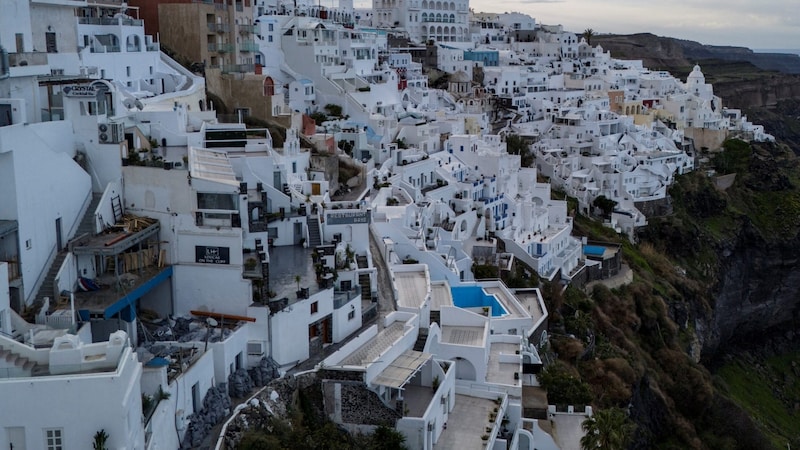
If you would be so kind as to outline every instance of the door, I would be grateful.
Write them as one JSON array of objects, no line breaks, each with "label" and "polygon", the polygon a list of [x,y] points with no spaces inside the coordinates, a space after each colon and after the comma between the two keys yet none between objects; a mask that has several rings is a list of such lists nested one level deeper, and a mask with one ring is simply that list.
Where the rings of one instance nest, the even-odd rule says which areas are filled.
[{"label": "door", "polygon": [[312,190],[312,195],[321,195],[321,187],[320,183],[313,183],[311,184]]},{"label": "door", "polygon": [[294,244],[299,244],[302,238],[303,238],[302,229],[302,223],[296,222],[295,224],[294,222],[294,227],[293,240]]},{"label": "door", "polygon": [[7,427],[6,432],[9,442],[9,449],[18,450],[26,450],[25,436],[25,432],[24,427]]},{"label": "door", "polygon": [[61,218],[57,218],[55,222],[56,232],[56,236],[57,252],[60,252],[63,248],[62,235]]}]

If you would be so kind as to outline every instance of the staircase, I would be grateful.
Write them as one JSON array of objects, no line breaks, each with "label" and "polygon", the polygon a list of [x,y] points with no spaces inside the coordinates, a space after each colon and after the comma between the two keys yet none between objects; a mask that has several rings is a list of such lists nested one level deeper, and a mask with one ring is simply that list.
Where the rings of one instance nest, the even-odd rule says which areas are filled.
[{"label": "staircase", "polygon": [[309,234],[309,248],[314,248],[322,244],[319,222],[318,221],[318,216],[307,216],[307,223]]},{"label": "staircase", "polygon": [[[68,253],[68,249],[64,247],[56,256],[48,271],[47,275],[38,290],[34,299],[41,299],[46,296],[51,297],[55,296],[54,288],[55,278],[63,263]],[[75,236],[79,236],[85,234],[94,235],[94,213],[100,201],[102,194],[92,194],[92,199],[76,231]],[[50,300],[57,300],[55,297]]]},{"label": "staircase", "polygon": [[0,365],[3,365],[10,369],[10,368],[15,367],[24,372],[33,371],[37,364],[25,357],[20,356],[20,355],[0,346]]},{"label": "staircase", "polygon": [[420,328],[419,331],[418,337],[414,345],[413,350],[420,352],[424,351],[424,347],[427,340],[428,334],[428,328]]},{"label": "staircase", "polygon": [[430,313],[430,323],[436,323],[440,325],[441,327],[441,321],[440,317],[441,313],[439,310],[431,310]]},{"label": "staircase", "polygon": [[363,272],[359,274],[359,284],[361,287],[361,297],[362,301],[372,301],[371,292],[371,282],[369,273]]}]

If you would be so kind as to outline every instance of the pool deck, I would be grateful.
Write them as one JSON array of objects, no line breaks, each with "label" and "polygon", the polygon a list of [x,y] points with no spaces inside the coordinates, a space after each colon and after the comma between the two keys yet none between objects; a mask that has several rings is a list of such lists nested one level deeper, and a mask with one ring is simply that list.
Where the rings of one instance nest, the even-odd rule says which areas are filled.
[{"label": "pool deck", "polygon": [[431,288],[431,303],[430,307],[431,311],[440,311],[443,306],[454,306],[451,289],[448,284],[440,282],[438,283],[432,283]]}]

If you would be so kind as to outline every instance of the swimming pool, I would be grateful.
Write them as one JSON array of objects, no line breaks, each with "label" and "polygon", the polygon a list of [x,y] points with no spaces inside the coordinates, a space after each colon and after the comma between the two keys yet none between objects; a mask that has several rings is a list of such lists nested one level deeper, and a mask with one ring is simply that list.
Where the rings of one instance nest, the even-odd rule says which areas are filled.
[{"label": "swimming pool", "polygon": [[590,245],[583,245],[583,251],[585,255],[590,256],[600,257],[604,255],[606,248],[602,246]]},{"label": "swimming pool", "polygon": [[495,296],[486,294],[480,286],[463,286],[461,287],[451,287],[451,292],[453,300],[455,306],[467,309],[470,308],[476,308],[489,307],[491,310],[491,317],[498,317],[510,314],[498,300]]}]

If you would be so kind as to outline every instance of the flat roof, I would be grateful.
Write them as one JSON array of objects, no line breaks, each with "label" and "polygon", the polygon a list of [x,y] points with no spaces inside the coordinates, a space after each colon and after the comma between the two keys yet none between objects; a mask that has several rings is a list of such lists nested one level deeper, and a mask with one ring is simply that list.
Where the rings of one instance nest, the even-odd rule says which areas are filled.
[{"label": "flat roof", "polygon": [[394,322],[386,327],[379,333],[352,353],[341,362],[340,365],[361,366],[365,366],[372,363],[402,336],[405,328],[404,322]]},{"label": "flat roof", "polygon": [[484,327],[454,326],[443,325],[441,328],[442,330],[442,342],[452,344],[484,347]]},{"label": "flat roof", "polygon": [[192,177],[232,185],[238,186],[239,184],[229,160],[226,152],[194,147],[189,147],[189,157],[190,169]]},{"label": "flat roof", "polygon": [[426,362],[432,358],[432,354],[410,350],[406,350],[387,366],[373,381],[374,384],[390,387],[397,388],[403,387]]},{"label": "flat roof", "polygon": [[521,370],[520,364],[510,363],[502,363],[498,360],[501,354],[509,354],[514,355],[516,351],[522,350],[520,345],[511,343],[500,343],[496,342],[491,344],[490,348],[486,379],[487,382],[508,385],[516,385],[521,382],[514,379],[514,373]]},{"label": "flat roof", "polygon": [[489,414],[498,405],[492,400],[468,396],[456,393],[454,409],[448,415],[447,427],[443,431],[433,449],[438,450],[456,450],[485,449],[488,442],[481,439],[482,435],[487,434],[485,430]]},{"label": "flat roof", "polygon": [[430,309],[433,311],[440,311],[442,306],[453,306],[452,293],[449,286],[443,283],[436,283],[431,285],[431,302]]},{"label": "flat roof", "polygon": [[394,278],[398,293],[398,306],[405,307],[420,308],[427,294],[427,281],[424,270],[410,272],[394,272]]}]

